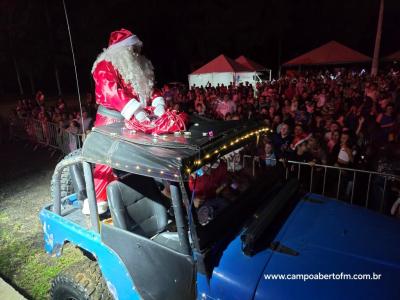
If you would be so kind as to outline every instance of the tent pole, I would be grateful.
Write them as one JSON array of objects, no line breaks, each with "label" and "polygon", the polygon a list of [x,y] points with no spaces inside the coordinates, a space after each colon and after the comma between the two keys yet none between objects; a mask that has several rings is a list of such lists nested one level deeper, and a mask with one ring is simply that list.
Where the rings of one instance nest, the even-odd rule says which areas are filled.
[{"label": "tent pole", "polygon": [[384,0],[380,0],[379,18],[378,19],[377,29],[375,43],[373,59],[372,64],[371,72],[371,76],[376,76],[378,72],[379,62],[379,56],[381,40],[382,28],[383,17],[384,7]]}]

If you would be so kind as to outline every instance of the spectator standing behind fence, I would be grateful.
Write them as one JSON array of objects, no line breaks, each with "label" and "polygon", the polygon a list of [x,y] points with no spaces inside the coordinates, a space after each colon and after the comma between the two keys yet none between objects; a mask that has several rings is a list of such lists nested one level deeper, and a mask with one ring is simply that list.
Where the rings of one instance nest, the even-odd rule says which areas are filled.
[{"label": "spectator standing behind fence", "polygon": [[275,134],[273,137],[273,145],[276,152],[276,155],[278,159],[284,157],[286,157],[288,152],[290,151],[290,145],[292,141],[292,138],[289,132],[289,125],[285,123],[279,127],[279,133]]},{"label": "spectator standing behind fence", "polygon": [[[82,124],[80,127],[80,132],[78,133],[83,134],[88,132],[86,131],[90,131],[93,125],[93,121],[91,117],[89,117],[87,112],[85,111],[83,111],[82,114],[82,118],[78,118],[80,124]],[[85,130],[85,132],[82,131]]]},{"label": "spectator standing behind fence", "polygon": [[379,114],[376,119],[377,124],[379,125],[381,130],[379,132],[378,139],[380,143],[384,143],[389,141],[389,136],[392,140],[392,136],[394,132],[395,123],[395,119],[393,115],[394,109],[394,105],[390,104],[385,107],[385,111]]},{"label": "spectator standing behind fence", "polygon": [[236,106],[234,102],[231,99],[230,100],[228,95],[224,95],[223,100],[219,102],[217,106],[216,111],[221,118],[225,120],[225,116],[229,113],[230,115],[235,112],[236,108]]},{"label": "spectator standing behind fence", "polygon": [[45,97],[42,91],[39,90],[36,94],[35,98],[37,106],[43,106],[45,102]]},{"label": "spectator standing behind fence", "polygon": [[66,106],[64,100],[61,98],[59,98],[57,102],[57,108],[60,112],[61,113],[65,112],[66,110]]},{"label": "spectator standing behind fence", "polygon": [[91,93],[87,93],[85,97],[85,102],[84,109],[88,114],[88,116],[93,117],[96,115],[97,109],[97,105],[93,98],[92,94]]},{"label": "spectator standing behind fence", "polygon": [[49,142],[49,134],[48,117],[46,112],[44,108],[44,106],[42,106],[38,116],[39,117],[40,125],[40,130],[38,127],[37,130],[38,136],[41,136],[41,142],[45,142],[47,145]]},{"label": "spectator standing behind fence", "polygon": [[343,132],[340,138],[340,149],[337,158],[337,162],[335,163],[339,166],[344,167],[349,167],[353,161],[353,155],[350,140],[350,136],[348,132]]},{"label": "spectator standing behind fence", "polygon": [[79,124],[76,120],[72,120],[70,123],[69,127],[65,130],[69,133],[69,148],[71,152],[77,149],[78,147],[78,133],[80,132],[80,128]]},{"label": "spectator standing behind fence", "polygon": [[264,154],[265,155],[261,156],[261,164],[270,167],[275,166],[277,162],[276,159],[275,152],[274,154],[273,146],[270,142],[266,142],[264,148]]},{"label": "spectator standing behind fence", "polygon": [[340,132],[337,130],[331,134],[331,135],[327,143],[328,155],[328,164],[333,165],[337,160],[338,154],[340,150]]}]

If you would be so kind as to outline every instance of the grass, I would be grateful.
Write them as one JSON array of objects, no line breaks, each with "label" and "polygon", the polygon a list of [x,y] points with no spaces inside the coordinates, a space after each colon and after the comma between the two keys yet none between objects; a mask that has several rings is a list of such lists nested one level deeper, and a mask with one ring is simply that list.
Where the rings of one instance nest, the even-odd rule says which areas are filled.
[{"label": "grass", "polygon": [[14,285],[31,299],[48,299],[48,294],[51,284],[52,279],[64,268],[82,259],[82,255],[79,250],[69,245],[64,247],[63,255],[59,258],[51,257],[45,253],[43,246],[43,238],[41,233],[39,227],[33,229],[29,232],[25,232],[24,228],[20,223],[8,224],[9,218],[5,213],[0,213],[0,273]]},{"label": "grass", "polygon": [[0,212],[0,223],[4,223],[7,222],[9,218],[8,219],[8,215],[3,212]]}]

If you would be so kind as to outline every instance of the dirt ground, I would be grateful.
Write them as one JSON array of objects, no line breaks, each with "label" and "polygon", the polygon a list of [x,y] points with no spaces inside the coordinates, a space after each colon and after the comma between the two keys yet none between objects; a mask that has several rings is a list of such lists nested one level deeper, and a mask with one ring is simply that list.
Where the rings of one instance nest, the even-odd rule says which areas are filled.
[{"label": "dirt ground", "polygon": [[0,275],[10,283],[28,299],[48,299],[48,293],[52,280],[62,268],[81,259],[81,255],[79,251],[71,247],[64,248],[64,254],[59,258],[51,257],[45,253],[43,246],[44,242],[38,215],[41,208],[50,201],[49,184],[54,167],[61,157],[58,153],[51,157],[51,152],[43,148],[39,148],[34,151],[32,146],[23,142],[15,142],[7,144],[0,145],[0,164],[1,168],[0,177]]}]

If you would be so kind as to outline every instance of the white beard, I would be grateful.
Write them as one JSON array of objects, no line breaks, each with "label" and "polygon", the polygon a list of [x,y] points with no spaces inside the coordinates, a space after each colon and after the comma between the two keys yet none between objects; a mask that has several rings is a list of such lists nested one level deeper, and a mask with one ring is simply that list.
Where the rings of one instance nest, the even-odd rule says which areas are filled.
[{"label": "white beard", "polygon": [[147,58],[140,54],[133,53],[131,45],[130,47],[121,47],[113,49],[106,48],[97,58],[92,69],[92,75],[98,63],[104,60],[110,62],[119,73],[124,81],[131,86],[140,98],[140,102],[145,106],[147,105],[147,101],[151,96],[154,84],[154,73],[152,63]]}]

